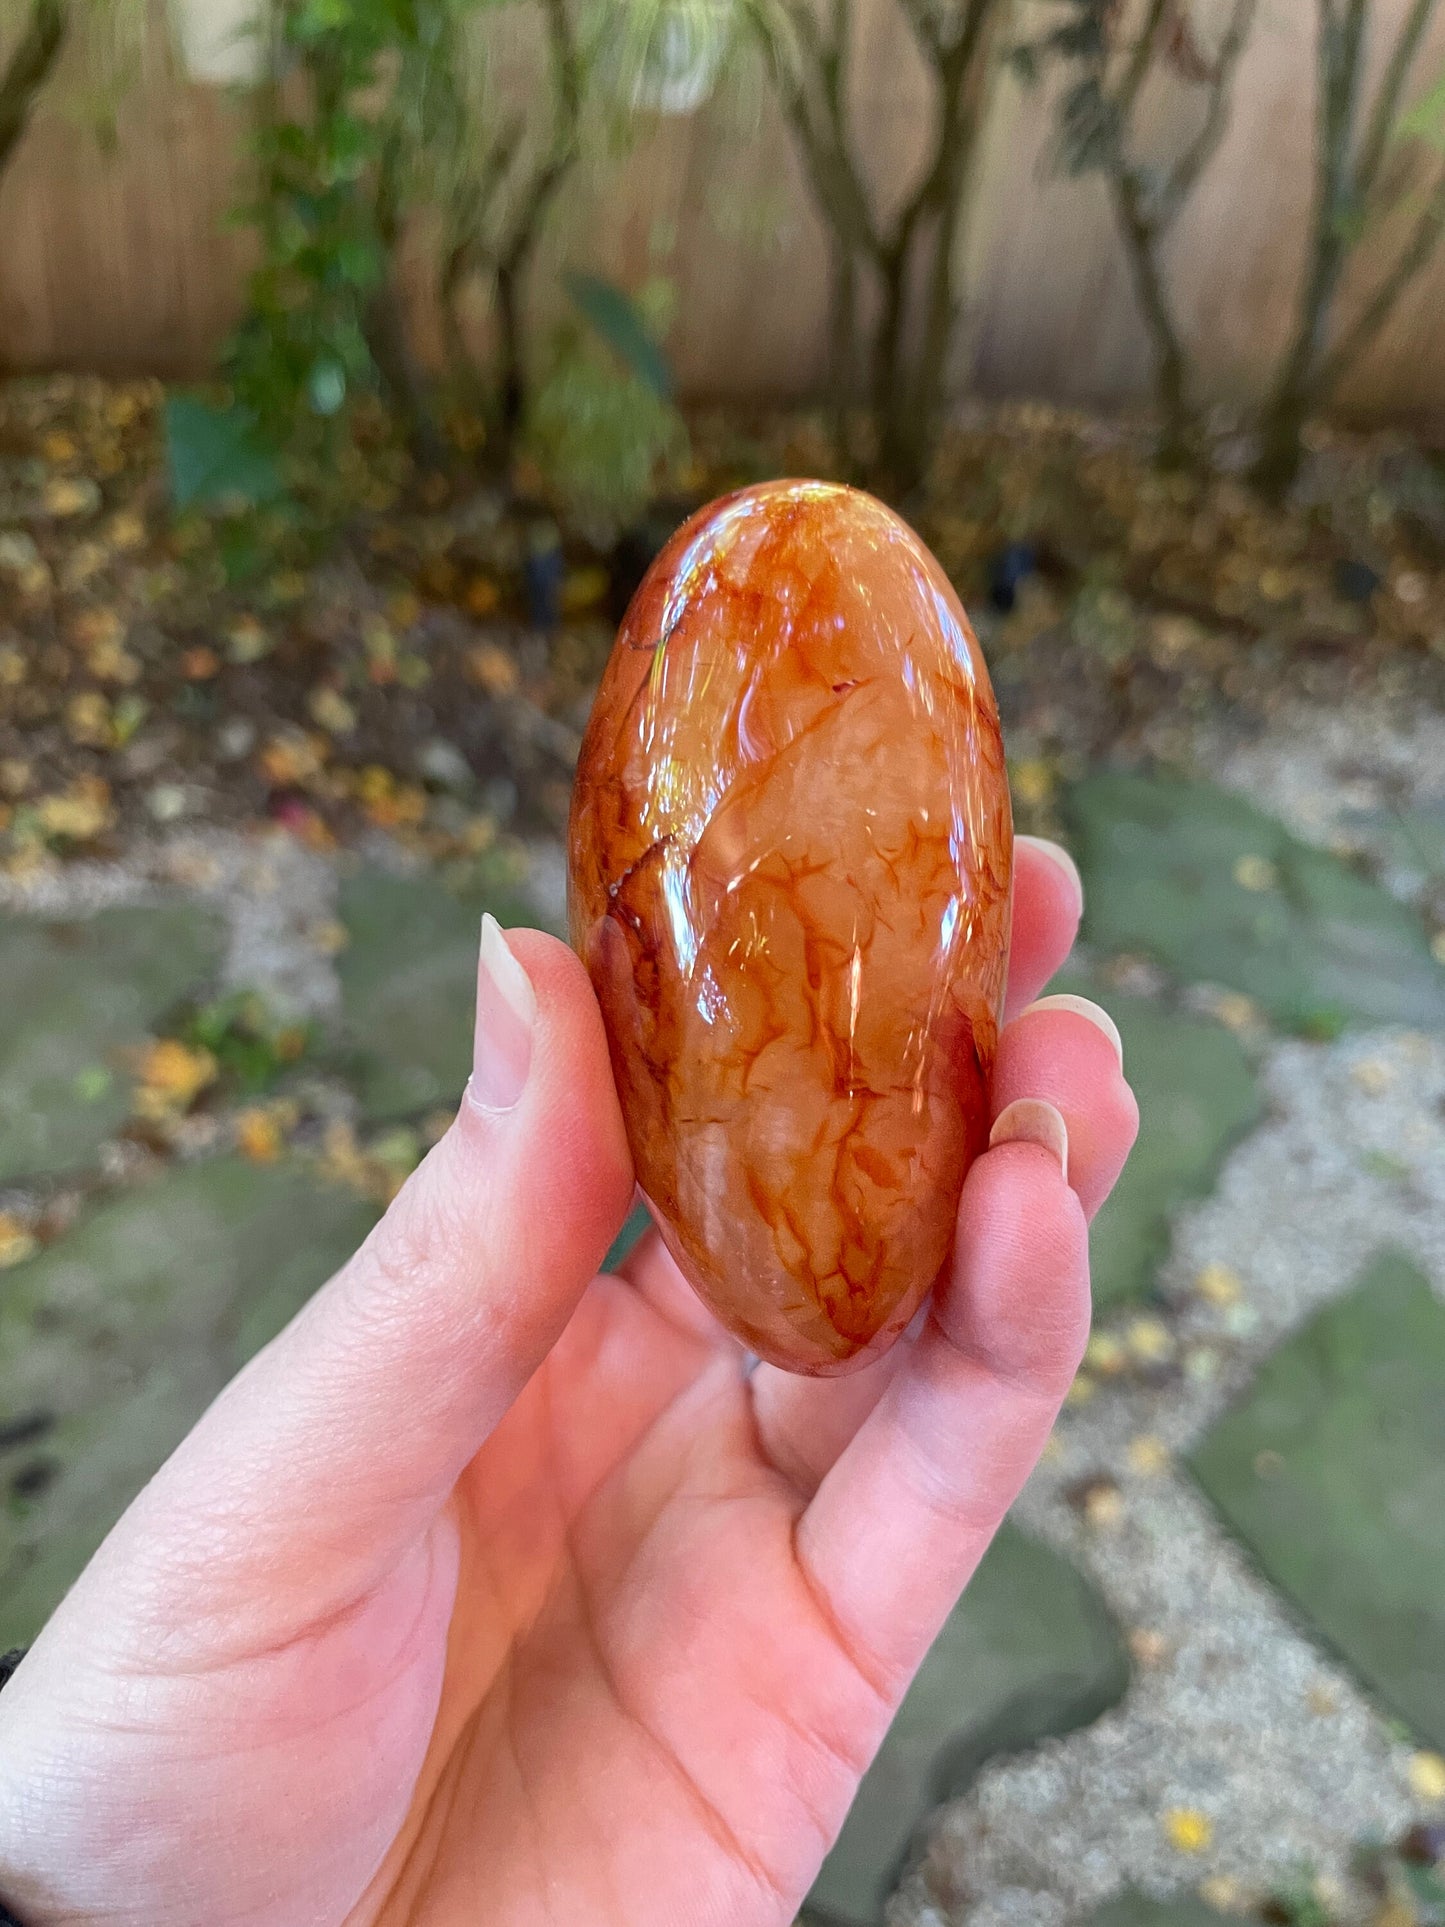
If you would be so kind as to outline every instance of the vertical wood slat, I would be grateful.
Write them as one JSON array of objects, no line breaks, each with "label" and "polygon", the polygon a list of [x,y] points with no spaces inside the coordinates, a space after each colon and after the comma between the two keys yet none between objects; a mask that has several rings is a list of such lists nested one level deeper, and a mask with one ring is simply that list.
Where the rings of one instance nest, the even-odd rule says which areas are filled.
[{"label": "vertical wood slat", "polygon": [[[0,366],[202,373],[239,309],[246,240],[226,225],[243,153],[244,109],[222,90],[188,83],[169,62],[158,61],[125,103],[113,152],[59,112],[39,113],[0,189]],[[826,247],[779,116],[768,106],[749,130],[717,108],[661,123],[605,186],[576,197],[548,250],[631,279],[648,270],[654,231],[673,227],[677,242],[665,264],[678,280],[681,306],[672,344],[684,388],[696,394],[774,397],[818,388],[826,356]],[[984,143],[965,254],[969,268],[959,379],[984,394],[1039,393],[1062,400],[1126,406],[1147,393],[1147,349],[1100,183],[1059,181],[1048,172],[1049,100],[1003,81]],[[1209,393],[1226,398],[1258,392],[1287,332],[1309,206],[1314,0],[1267,0],[1241,71],[1233,124],[1174,240],[1174,285]],[[880,206],[895,205],[923,150],[927,91],[892,0],[860,0],[853,122],[871,157]],[[1340,397],[1348,413],[1363,418],[1445,416],[1445,249]],[[770,245],[759,245],[735,216],[750,203],[779,201],[784,213]],[[1445,9],[1417,69],[1423,80],[1445,67]],[[1408,0],[1376,0],[1377,38],[1397,24]],[[422,250],[414,250],[413,297],[424,306]],[[1168,104],[1157,132],[1168,139]]]}]

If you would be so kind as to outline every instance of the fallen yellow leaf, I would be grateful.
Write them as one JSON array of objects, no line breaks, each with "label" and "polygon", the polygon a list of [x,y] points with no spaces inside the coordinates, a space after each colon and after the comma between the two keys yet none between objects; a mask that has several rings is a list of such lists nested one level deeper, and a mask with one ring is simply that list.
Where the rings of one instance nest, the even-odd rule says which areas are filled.
[{"label": "fallen yellow leaf", "polygon": [[10,1213],[0,1213],[0,1269],[8,1269],[22,1262],[33,1254],[38,1247],[34,1235]]},{"label": "fallen yellow leaf", "polygon": [[106,642],[97,646],[89,652],[88,663],[92,673],[100,680],[128,686],[139,680],[143,668],[137,657],[117,643]]},{"label": "fallen yellow leaf", "polygon": [[1198,1853],[1207,1850],[1213,1841],[1213,1827],[1209,1817],[1197,1809],[1180,1807],[1168,1809],[1161,1817],[1164,1830],[1172,1845],[1181,1852]]},{"label": "fallen yellow leaf", "polygon": [[1105,1376],[1115,1376],[1124,1370],[1127,1364],[1127,1351],[1122,1342],[1113,1334],[1097,1333],[1089,1339],[1086,1351],[1086,1364]]},{"label": "fallen yellow leaf", "polygon": [[338,691],[327,685],[320,685],[311,691],[308,701],[308,708],[313,719],[323,728],[332,734],[348,734],[357,727],[357,713],[353,705]]},{"label": "fallen yellow leaf", "polygon": [[1169,1655],[1169,1642],[1163,1633],[1151,1628],[1134,1628],[1129,1631],[1127,1641],[1131,1654],[1138,1664],[1147,1670],[1154,1670],[1163,1664]]},{"label": "fallen yellow leaf", "polygon": [[97,777],[81,777],[65,792],[40,799],[36,807],[36,818],[44,835],[64,837],[77,842],[86,842],[97,836],[110,825],[113,818],[109,786]]},{"label": "fallen yellow leaf", "polygon": [[253,1108],[241,1112],[236,1119],[236,1142],[241,1154],[251,1161],[259,1163],[271,1163],[279,1160],[283,1146],[282,1136],[276,1117],[265,1109]]},{"label": "fallen yellow leaf", "polygon": [[1173,1356],[1176,1342],[1168,1329],[1160,1319],[1140,1317],[1132,1321],[1126,1330],[1126,1342],[1129,1352],[1137,1359],[1146,1363],[1159,1363]]},{"label": "fallen yellow leaf", "polygon": [[514,692],[520,680],[519,670],[513,658],[505,651],[493,643],[476,647],[468,656],[466,665],[469,678],[493,696],[505,696]]},{"label": "fallen yellow leaf", "polygon": [[107,646],[119,646],[124,640],[126,632],[123,620],[114,608],[107,606],[96,606],[79,611],[71,625],[70,634],[77,647],[86,652]]},{"label": "fallen yellow leaf", "polygon": [[62,578],[64,586],[73,591],[82,588],[103,570],[110,558],[110,553],[103,543],[96,541],[78,543],[64,559]]},{"label": "fallen yellow leaf", "polygon": [[1157,1476],[1170,1468],[1171,1454],[1163,1441],[1153,1435],[1141,1434],[1130,1441],[1127,1450],[1128,1461],[1134,1471],[1144,1476]]},{"label": "fallen yellow leaf", "polygon": [[1421,1750],[1412,1755],[1407,1767],[1407,1776],[1411,1790],[1417,1798],[1430,1802],[1445,1802],[1445,1756],[1433,1751]]},{"label": "fallen yellow leaf", "polygon": [[146,528],[142,517],[133,511],[125,510],[116,514],[110,522],[108,532],[111,543],[117,550],[128,551],[142,546],[146,538]]},{"label": "fallen yellow leaf", "polygon": [[420,600],[411,589],[403,589],[393,594],[386,604],[387,621],[397,629],[404,631],[414,626],[421,619],[422,607]]},{"label": "fallen yellow leaf", "polygon": [[272,786],[284,788],[302,786],[315,779],[322,766],[322,758],[317,754],[313,739],[298,733],[272,737],[260,751],[257,759],[261,772]]},{"label": "fallen yellow leaf", "polygon": [[65,731],[72,741],[81,746],[100,748],[108,747],[112,739],[111,709],[107,698],[96,690],[78,692],[67,704],[65,712]]},{"label": "fallen yellow leaf", "polygon": [[1209,1303],[1221,1308],[1227,1308],[1239,1302],[1243,1295],[1243,1285],[1238,1273],[1222,1263],[1211,1263],[1202,1268],[1195,1278],[1195,1291]]},{"label": "fallen yellow leaf", "polygon": [[308,928],[307,935],[311,944],[324,955],[335,956],[345,949],[349,941],[349,933],[344,923],[335,918],[318,920]]},{"label": "fallen yellow leaf", "polygon": [[1125,1511],[1123,1497],[1116,1485],[1106,1479],[1101,1479],[1094,1482],[1084,1494],[1083,1509],[1087,1524],[1095,1529],[1110,1530],[1122,1521]]},{"label": "fallen yellow leaf", "polygon": [[202,681],[212,679],[220,670],[220,660],[215,651],[206,645],[197,645],[182,652],[179,665],[182,677],[189,681]]},{"label": "fallen yellow leaf", "polygon": [[1035,758],[1024,760],[1014,766],[1011,777],[1011,786],[1015,795],[1027,804],[1040,805],[1048,800],[1054,790],[1054,778],[1050,766],[1042,759]]},{"label": "fallen yellow leaf", "polygon": [[477,617],[485,617],[498,607],[500,600],[500,590],[495,581],[488,576],[479,574],[472,577],[465,592],[465,605],[469,613]]},{"label": "fallen yellow leaf", "polygon": [[254,663],[266,655],[271,647],[271,639],[265,628],[253,615],[242,615],[234,621],[227,632],[228,654],[233,662],[243,665]]},{"label": "fallen yellow leaf", "polygon": [[1257,854],[1245,854],[1235,862],[1233,873],[1235,882],[1242,888],[1250,892],[1259,893],[1273,889],[1277,884],[1278,878],[1276,867],[1268,858]]},{"label": "fallen yellow leaf", "polygon": [[561,598],[563,613],[570,615],[581,614],[601,604],[608,594],[611,579],[608,570],[599,566],[588,566],[569,571],[564,581]]},{"label": "fallen yellow leaf", "polygon": [[177,1039],[163,1038],[154,1041],[141,1052],[137,1065],[136,1109],[143,1115],[153,1115],[162,1110],[185,1110],[218,1076],[218,1066],[212,1054],[202,1047],[188,1045]]},{"label": "fallen yellow leaf", "polygon": [[1210,1876],[1202,1881],[1199,1888],[1200,1897],[1210,1906],[1224,1913],[1242,1913],[1246,1911],[1248,1895],[1239,1881],[1228,1875]]}]

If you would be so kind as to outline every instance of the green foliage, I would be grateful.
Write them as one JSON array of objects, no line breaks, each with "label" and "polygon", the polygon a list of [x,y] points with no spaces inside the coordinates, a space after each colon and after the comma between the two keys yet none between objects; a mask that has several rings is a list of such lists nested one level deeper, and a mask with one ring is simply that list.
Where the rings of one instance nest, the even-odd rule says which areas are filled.
[{"label": "green foliage", "polygon": [[[616,351],[605,334],[566,324],[558,333],[552,366],[532,402],[527,421],[527,446],[557,504],[586,524],[614,529],[630,521],[656,492],[660,476],[686,459],[687,430],[674,405]],[[640,319],[635,316],[627,335],[646,339]],[[649,360],[667,368],[654,344]],[[609,302],[609,315],[619,311]]]},{"label": "green foliage", "polygon": [[1360,1843],[1353,1857],[1354,1873],[1376,1892],[1386,1895],[1410,1920],[1413,1927],[1445,1927],[1445,1860],[1433,1856],[1433,1828],[1413,1828],[1392,1845],[1373,1839]]},{"label": "green foliage", "polygon": [[281,1020],[257,992],[238,992],[197,1008],[182,1024],[179,1035],[184,1043],[210,1052],[229,1081],[249,1094],[267,1090],[307,1049],[311,1039],[308,1028]]},{"label": "green foliage", "polygon": [[569,273],[565,282],[568,294],[580,314],[616,354],[630,374],[643,383],[660,401],[670,401],[673,391],[672,373],[667,359],[649,331],[637,303],[613,283],[591,274]]},{"label": "green foliage", "polygon": [[1270,1895],[1266,1908],[1266,1919],[1280,1927],[1334,1927],[1334,1915],[1319,1894],[1316,1878],[1306,1865],[1283,1886]]},{"label": "green foliage", "polygon": [[1445,74],[1442,74],[1420,100],[1402,116],[1398,124],[1398,137],[1421,141],[1438,152],[1445,152]]},{"label": "green foliage", "polygon": [[216,406],[191,396],[176,394],[168,396],[165,406],[165,436],[171,495],[176,510],[207,509],[223,510],[255,506],[278,500],[284,489],[274,456],[260,437],[255,417],[246,408]]},{"label": "green foliage", "polygon": [[[376,370],[367,338],[367,313],[386,272],[386,252],[378,222],[376,179],[386,143],[384,120],[366,101],[379,82],[382,61],[415,35],[424,0],[274,0],[269,17],[269,61],[272,79],[254,139],[259,194],[245,215],[259,230],[263,256],[250,284],[249,312],[231,347],[227,371],[239,404],[278,447],[324,438],[325,425],[342,421],[351,396],[374,385]],[[294,109],[283,103],[280,79],[290,68],[304,76],[305,103]]]}]

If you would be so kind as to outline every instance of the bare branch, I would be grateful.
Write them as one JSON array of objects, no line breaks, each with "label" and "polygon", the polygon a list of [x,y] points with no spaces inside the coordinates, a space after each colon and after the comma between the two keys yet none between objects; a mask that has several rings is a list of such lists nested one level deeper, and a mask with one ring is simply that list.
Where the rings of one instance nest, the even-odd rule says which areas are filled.
[{"label": "bare branch", "polygon": [[1188,363],[1184,345],[1170,306],[1159,256],[1159,234],[1143,205],[1142,183],[1127,169],[1120,169],[1112,177],[1112,190],[1139,307],[1154,349],[1156,394],[1163,428],[1162,456],[1175,463],[1187,461],[1194,452],[1195,422],[1189,388]]},{"label": "bare branch", "polygon": [[1414,0],[1397,37],[1379,86],[1355,166],[1355,199],[1362,204],[1374,187],[1399,114],[1402,98],[1420,45],[1438,0]]},{"label": "bare branch", "polygon": [[812,72],[818,77],[822,97],[821,115],[810,100],[806,78],[798,77],[783,87],[783,106],[798,140],[814,191],[845,244],[865,252],[876,262],[882,259],[886,246],[875,224],[866,189],[852,160],[848,142],[843,77],[851,31],[851,0],[834,0],[834,40],[826,42],[809,6],[785,0],[785,8]]},{"label": "bare branch", "polygon": [[1201,128],[1170,174],[1155,212],[1155,225],[1162,234],[1174,222],[1220,142],[1227,123],[1233,77],[1252,29],[1258,0],[1237,0],[1216,56],[1209,84],[1209,99]]},{"label": "bare branch", "polygon": [[1406,291],[1430,261],[1445,232],[1445,170],[1443,170],[1406,243],[1368,301],[1322,361],[1316,377],[1316,394],[1321,399],[1330,394],[1383,330]]},{"label": "bare branch", "polygon": [[1131,114],[1151,64],[1158,35],[1168,11],[1169,0],[1150,0],[1148,12],[1123,74],[1110,100],[1119,125]]},{"label": "bare branch", "polygon": [[67,0],[33,0],[28,24],[0,79],[0,173],[5,169],[27,125],[37,97],[51,73],[65,39],[69,23]]},{"label": "bare branch", "polygon": [[944,58],[945,46],[938,24],[926,0],[899,0],[900,6],[914,34],[927,58],[936,64]]},{"label": "bare branch", "polygon": [[512,223],[510,234],[498,251],[501,271],[515,273],[531,252],[552,199],[579,155],[583,81],[582,64],[567,0],[544,0],[548,31],[549,63],[553,100],[553,120],[549,152],[533,178]]}]

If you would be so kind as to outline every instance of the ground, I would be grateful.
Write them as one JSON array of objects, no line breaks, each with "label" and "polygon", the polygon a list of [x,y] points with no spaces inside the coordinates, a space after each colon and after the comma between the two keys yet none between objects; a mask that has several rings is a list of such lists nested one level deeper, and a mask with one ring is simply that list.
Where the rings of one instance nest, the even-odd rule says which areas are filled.
[{"label": "ground", "polygon": [[[1445,1839],[1445,1530],[1437,1497],[1445,1387],[1445,493],[1407,446],[1336,443],[1319,450],[1299,506],[1267,518],[1236,485],[1154,478],[1123,430],[1018,410],[964,425],[916,514],[976,612],[1003,703],[1020,821],[1064,836],[1082,863],[1091,909],[1066,983],[1114,1010],[1144,1114],[1140,1152],[1094,1230],[1097,1332],[1049,1451],[907,1704],[812,1900],[816,1919],[913,1927],[1199,1927],[1225,1917],[1426,1927],[1445,1902],[1427,1867]],[[636,547],[571,548],[559,611],[528,610],[515,535],[487,497],[370,475],[375,506],[337,542],[257,568],[225,551],[238,530],[173,523],[160,495],[150,390],[62,383],[0,390],[0,975],[0,1645],[28,1637],[117,1510],[229,1374],[352,1246],[443,1121],[464,1077],[478,911],[558,925],[568,765]],[[699,491],[756,471],[822,467],[812,426],[794,421],[743,437],[699,424]]]}]

